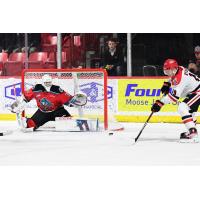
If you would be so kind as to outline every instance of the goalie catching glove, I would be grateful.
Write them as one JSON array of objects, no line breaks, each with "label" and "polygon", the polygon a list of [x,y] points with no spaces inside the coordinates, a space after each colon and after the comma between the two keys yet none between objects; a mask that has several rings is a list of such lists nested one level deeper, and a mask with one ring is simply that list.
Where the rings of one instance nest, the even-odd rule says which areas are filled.
[{"label": "goalie catching glove", "polygon": [[17,98],[15,102],[11,104],[10,111],[14,113],[21,113],[25,108],[25,106],[26,102],[25,102],[23,97],[18,97],[20,98]]},{"label": "goalie catching glove", "polygon": [[87,99],[86,95],[82,93],[77,93],[79,94],[75,94],[69,102],[69,105],[76,106],[83,106],[87,103]]}]

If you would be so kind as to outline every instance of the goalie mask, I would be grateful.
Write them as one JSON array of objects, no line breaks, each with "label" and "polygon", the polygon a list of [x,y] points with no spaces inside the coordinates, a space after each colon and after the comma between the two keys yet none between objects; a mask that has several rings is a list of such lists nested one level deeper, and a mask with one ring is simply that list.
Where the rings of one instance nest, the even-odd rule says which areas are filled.
[{"label": "goalie mask", "polygon": [[176,60],[172,59],[167,59],[164,63],[164,64],[163,68],[164,74],[171,77],[175,75],[178,70],[179,66]]},{"label": "goalie mask", "polygon": [[42,77],[42,83],[46,90],[49,91],[51,86],[52,86],[52,77],[50,75],[46,74]]}]

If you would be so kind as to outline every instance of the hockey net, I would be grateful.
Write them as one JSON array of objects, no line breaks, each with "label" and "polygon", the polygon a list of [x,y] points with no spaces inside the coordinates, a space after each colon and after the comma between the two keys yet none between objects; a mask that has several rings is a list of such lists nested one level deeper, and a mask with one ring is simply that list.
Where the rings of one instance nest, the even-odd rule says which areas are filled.
[{"label": "hockey net", "polygon": [[[73,95],[79,91],[87,95],[88,100],[87,104],[81,108],[83,113],[81,117],[92,119],[99,119],[102,123],[105,130],[109,129],[108,128],[108,114],[107,81],[107,74],[105,70],[101,69],[27,69],[22,72],[22,94],[27,90],[34,86],[36,84],[42,83],[42,77],[44,74],[48,74],[52,76],[54,85],[57,85],[70,94]],[[34,100],[27,104],[25,111],[23,115],[27,116],[31,116],[37,109],[35,100]],[[65,107],[72,116],[76,117],[80,117],[80,110],[76,108],[66,106]]]}]

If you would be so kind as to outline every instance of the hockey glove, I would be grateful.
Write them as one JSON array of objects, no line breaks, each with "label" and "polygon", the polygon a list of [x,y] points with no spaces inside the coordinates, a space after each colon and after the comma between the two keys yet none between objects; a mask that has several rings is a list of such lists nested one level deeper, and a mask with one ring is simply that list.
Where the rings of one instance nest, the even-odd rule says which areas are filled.
[{"label": "hockey glove", "polygon": [[17,99],[14,103],[12,103],[10,108],[11,112],[16,113],[20,113],[25,109],[25,105],[26,103],[22,97],[18,98]]},{"label": "hockey glove", "polygon": [[161,107],[165,104],[160,101],[160,100],[156,100],[156,102],[152,105],[151,110],[153,112],[159,112],[161,108]]},{"label": "hockey glove", "polygon": [[85,94],[79,93],[80,94],[75,94],[69,102],[68,104],[74,106],[84,106],[87,102],[87,96]]},{"label": "hockey glove", "polygon": [[168,94],[170,89],[171,83],[167,82],[164,82],[162,87],[161,90],[162,94]]}]

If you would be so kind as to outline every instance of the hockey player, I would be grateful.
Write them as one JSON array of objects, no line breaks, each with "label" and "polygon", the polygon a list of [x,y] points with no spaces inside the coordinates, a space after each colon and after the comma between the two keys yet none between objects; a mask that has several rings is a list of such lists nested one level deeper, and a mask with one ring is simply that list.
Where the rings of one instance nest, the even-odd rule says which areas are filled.
[{"label": "hockey player", "polygon": [[195,75],[183,67],[178,65],[177,61],[173,59],[167,59],[164,63],[163,70],[165,74],[166,75],[170,77],[169,81],[165,82],[164,83],[161,89],[161,92],[166,95],[164,96],[159,100],[155,100],[157,101],[152,105],[151,111],[154,112],[158,112],[164,104],[168,104],[173,102],[177,102],[180,98],[184,98],[184,100],[178,104],[178,113],[181,115],[183,123],[184,123],[188,131],[188,132],[181,133],[180,138],[183,142],[183,140],[188,142],[190,141],[194,142],[198,142],[198,135],[197,131],[194,117],[194,113],[197,112],[200,102],[200,78],[199,78]]},{"label": "hockey player", "polygon": [[63,90],[58,86],[52,84],[52,77],[47,74],[45,74],[42,78],[42,84],[37,84],[32,88],[24,93],[24,96],[14,102],[11,106],[11,111],[15,113],[19,113],[23,111],[26,103],[34,99],[36,100],[38,109],[33,115],[32,117],[27,119],[27,128],[33,128],[33,130],[35,130],[49,121],[55,121],[56,116],[57,117],[69,117],[71,116],[68,111],[64,108],[64,105],[81,106],[85,105],[87,101],[87,97],[83,94],[76,94],[73,96],[69,94]]}]

